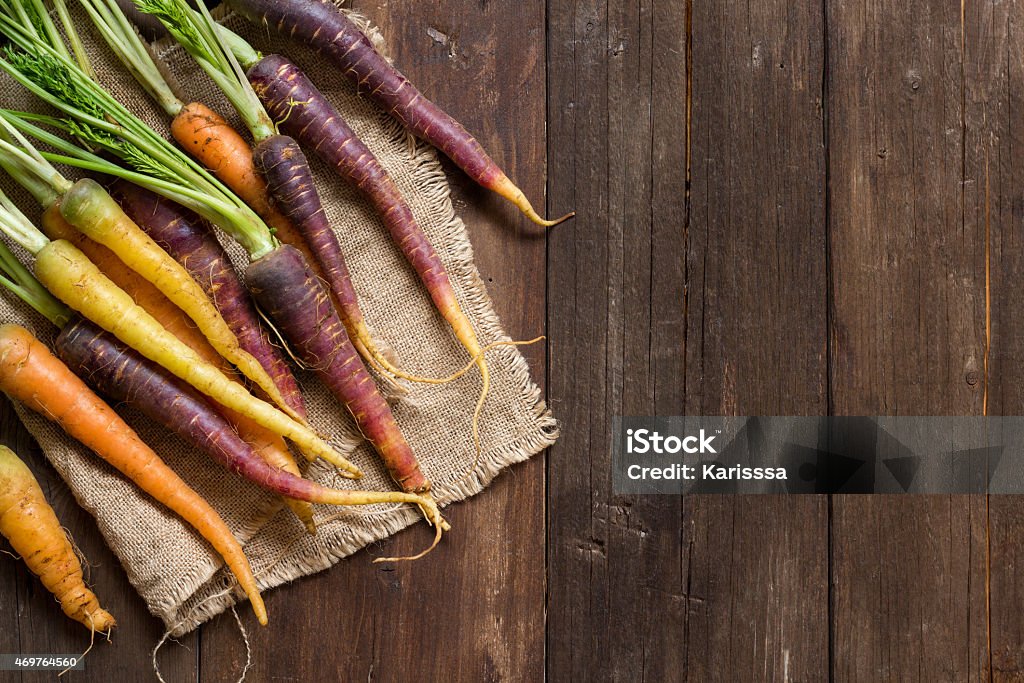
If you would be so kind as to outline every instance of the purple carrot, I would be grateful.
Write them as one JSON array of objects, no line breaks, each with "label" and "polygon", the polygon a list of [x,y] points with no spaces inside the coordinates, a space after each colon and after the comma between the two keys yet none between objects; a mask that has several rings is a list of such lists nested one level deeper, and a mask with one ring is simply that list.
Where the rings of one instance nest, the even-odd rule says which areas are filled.
[{"label": "purple carrot", "polygon": [[298,67],[282,56],[269,54],[247,72],[254,88],[281,129],[309,147],[341,176],[353,185],[374,205],[392,236],[421,279],[436,305],[454,327],[462,324],[460,310],[456,315],[449,311],[455,298],[445,268],[395,184],[376,158],[321,93],[309,81]]},{"label": "purple carrot", "polygon": [[373,204],[397,245],[420,278],[439,311],[452,328],[457,338],[475,360],[480,371],[483,385],[473,418],[473,439],[479,453],[478,420],[489,388],[489,373],[482,349],[471,323],[461,308],[443,264],[423,232],[394,182],[376,158],[345,122],[341,116],[296,65],[280,55],[267,55],[249,69],[248,76],[261,100],[281,130],[311,149],[344,179],[355,187]]},{"label": "purple carrot", "polygon": [[276,207],[298,231],[309,248],[334,296],[347,331],[354,344],[386,371],[397,376],[415,380],[423,379],[399,370],[379,352],[366,324],[339,241],[323,208],[307,161],[297,142],[289,136],[275,135],[264,139],[254,147],[254,167],[267,184],[267,189]]},{"label": "purple carrot", "polygon": [[231,471],[275,494],[312,503],[336,505],[354,505],[384,502],[408,502],[418,504],[432,512],[432,501],[395,492],[342,491],[328,488],[268,465],[236,433],[233,426],[213,408],[206,398],[89,321],[75,315],[63,328],[56,340],[55,347],[61,360],[101,393],[112,399],[135,407],[151,419],[169,429]]},{"label": "purple carrot", "polygon": [[327,292],[300,251],[288,244],[251,263],[245,273],[250,288],[260,305],[280,328],[304,362],[313,368],[321,379],[354,418],[361,432],[381,456],[392,478],[407,492],[426,493],[430,488],[430,483],[423,473],[410,447],[402,435],[388,404],[380,394],[352,344]]},{"label": "purple carrot", "polygon": [[271,27],[310,46],[331,60],[356,87],[359,93],[368,97],[392,115],[417,136],[438,148],[469,175],[475,182],[509,200],[538,225],[552,226],[573,215],[550,221],[540,218],[524,195],[488,155],[477,140],[457,121],[428,99],[400,72],[378,53],[363,32],[330,0],[227,0],[228,6],[254,23]]},{"label": "purple carrot", "polygon": [[290,407],[303,417],[307,415],[305,402],[297,382],[279,348],[270,342],[251,300],[233,268],[226,253],[205,222],[196,214],[140,187],[122,180],[115,180],[109,190],[125,213],[188,270],[217,308],[238,339],[241,346],[261,363],[276,384]]},{"label": "purple carrot", "polygon": [[[429,485],[384,400],[371,380],[365,385],[361,379],[370,377],[358,356],[343,364],[326,366],[320,360],[333,354],[334,328],[326,324],[319,311],[303,311],[301,302],[327,296],[331,324],[340,321],[329,297],[316,277],[306,278],[310,270],[305,258],[294,247],[282,246],[247,267],[245,275],[248,287],[270,318],[305,362],[316,369],[338,399],[356,418],[361,430],[377,449],[398,483],[408,492],[424,492],[429,490]],[[176,205],[161,200],[156,202],[140,202],[141,209],[126,202],[123,210],[145,229],[191,272],[201,267],[195,274],[205,288],[204,280],[217,270],[216,261],[211,267],[209,256],[213,249],[223,253],[213,236],[207,232],[196,234],[185,227],[203,225],[199,221],[175,220],[182,216]],[[259,286],[259,274],[277,274],[280,269],[268,268],[269,263],[285,264],[295,269],[289,276],[305,284],[305,291],[292,287],[287,294]],[[120,200],[133,192],[135,185],[120,185],[111,193]],[[226,297],[223,286],[209,294],[217,305]],[[354,350],[344,329],[340,327],[341,334],[348,351]],[[235,284],[241,286],[232,269],[223,261]],[[165,236],[162,226],[169,224],[171,228]],[[242,298],[235,292],[230,300],[238,301]],[[359,381],[348,381],[355,376]]]}]

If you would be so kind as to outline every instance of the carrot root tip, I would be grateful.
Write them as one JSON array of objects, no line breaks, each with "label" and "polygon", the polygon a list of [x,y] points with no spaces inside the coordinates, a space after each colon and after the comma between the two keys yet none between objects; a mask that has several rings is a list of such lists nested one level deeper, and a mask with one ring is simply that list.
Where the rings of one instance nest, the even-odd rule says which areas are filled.
[{"label": "carrot root tip", "polygon": [[553,227],[569,219],[574,217],[577,213],[574,211],[572,211],[559,218],[552,220],[543,220],[537,223],[546,227]]},{"label": "carrot root tip", "polygon": [[361,471],[357,469],[349,470],[341,468],[337,468],[337,474],[343,478],[355,480],[361,479],[364,475]]},{"label": "carrot root tip", "polygon": [[505,175],[501,174],[497,179],[490,184],[490,189],[512,203],[535,224],[545,227],[552,227],[567,220],[575,215],[575,210],[555,220],[549,220],[542,217],[537,213],[523,192]]},{"label": "carrot root tip", "polygon": [[436,502],[428,493],[424,495],[418,504],[428,522],[435,527],[435,536],[430,546],[416,555],[403,557],[385,557],[373,559],[373,564],[392,562],[412,561],[420,559],[432,551],[439,543],[444,532],[448,531],[451,527],[441,514]]}]

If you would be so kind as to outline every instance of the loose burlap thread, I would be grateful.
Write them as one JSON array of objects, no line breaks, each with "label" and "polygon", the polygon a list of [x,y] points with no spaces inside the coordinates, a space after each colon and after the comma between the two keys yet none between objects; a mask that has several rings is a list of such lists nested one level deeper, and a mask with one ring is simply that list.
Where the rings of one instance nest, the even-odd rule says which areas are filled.
[{"label": "loose burlap thread", "polygon": [[[16,405],[18,414],[84,509],[95,517],[100,530],[150,611],[164,622],[171,637],[181,636],[240,600],[233,577],[213,550],[188,526],[43,417]],[[393,405],[395,417],[444,504],[478,494],[503,468],[540,452],[557,439],[557,427],[519,351],[505,345],[487,353],[493,384],[480,423],[482,454],[475,468],[470,421],[481,383],[475,371],[448,385],[405,384],[409,394]],[[389,505],[343,508],[315,506],[319,532],[311,537],[280,500],[230,473],[130,408],[118,406],[120,413],[184,480],[213,504],[244,547],[262,590],[326,569],[363,547],[423,519],[414,508]],[[447,182],[435,150],[413,138],[389,116],[358,96],[329,63],[302,47],[229,15],[222,20],[265,53],[279,52],[296,61],[317,84],[390,173],[446,267],[460,303],[484,345],[507,339],[474,263],[466,227],[454,212]],[[469,358],[437,313],[415,275],[398,252],[373,209],[310,154],[314,175],[328,214],[339,235],[367,319],[382,343],[395,349],[401,368],[423,376],[444,376],[465,364]],[[317,462],[308,468],[306,476],[329,487],[392,490],[394,486],[371,448],[359,438],[351,419],[312,373],[295,370],[308,402],[310,421],[360,467],[366,476],[356,483],[339,477],[329,466]],[[167,118],[114,60],[81,14],[76,21],[100,79],[119,99],[159,131],[167,131]],[[204,102],[242,128],[223,95],[179,47],[163,46],[158,52],[180,83],[182,99]],[[53,326],[6,293],[0,297],[0,319],[25,325],[47,343],[56,335]],[[41,104],[6,77],[0,80],[0,99],[6,108],[45,112]],[[35,218],[40,211],[6,179],[0,179],[6,191]],[[222,239],[239,271],[244,273],[245,255],[237,245]],[[380,44],[376,30],[361,22],[369,37]]]}]

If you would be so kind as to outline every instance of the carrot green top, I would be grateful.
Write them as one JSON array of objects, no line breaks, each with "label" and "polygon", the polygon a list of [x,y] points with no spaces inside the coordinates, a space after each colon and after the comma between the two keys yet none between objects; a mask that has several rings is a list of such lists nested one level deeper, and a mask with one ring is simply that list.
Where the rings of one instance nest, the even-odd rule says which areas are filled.
[{"label": "carrot green top", "polygon": [[139,9],[158,18],[172,36],[195,60],[225,94],[247,126],[255,140],[259,141],[277,133],[277,128],[250,84],[243,69],[229,47],[204,3],[198,3],[199,11],[193,11],[186,0],[136,0]]},{"label": "carrot green top", "polygon": [[[117,58],[128,70],[137,81],[169,116],[176,116],[184,106],[158,67],[147,46],[115,0],[79,0],[86,11],[100,35]],[[86,67],[82,60],[78,60],[80,66]]]},{"label": "carrot green top", "polygon": [[[16,16],[12,9],[35,0],[17,0],[0,8],[0,32],[14,44],[3,49],[0,68],[27,89],[60,112],[61,117],[44,117],[8,111],[2,115],[21,131],[57,147],[61,154],[42,153],[43,158],[124,178],[195,210],[241,243],[255,260],[279,246],[269,228],[247,205],[197,163],[153,130],[95,82],[66,52],[49,45],[46,32]],[[115,162],[60,139],[36,125],[40,123],[53,126],[75,137],[85,145],[106,152],[133,168],[135,173]]]},{"label": "carrot green top", "polygon": [[[70,318],[71,314],[69,309],[52,295],[42,285],[17,258],[4,242],[0,240],[0,285],[6,288],[59,327],[63,327]],[[12,233],[26,235],[34,233],[45,239],[16,206],[0,190],[0,229],[5,233]]]}]

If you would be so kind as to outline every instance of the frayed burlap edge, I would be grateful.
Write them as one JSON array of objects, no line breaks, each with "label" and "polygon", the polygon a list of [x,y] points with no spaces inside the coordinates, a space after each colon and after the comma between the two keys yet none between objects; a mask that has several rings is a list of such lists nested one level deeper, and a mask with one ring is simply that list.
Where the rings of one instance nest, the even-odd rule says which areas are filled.
[{"label": "frayed burlap edge", "polygon": [[[504,331],[482,278],[473,261],[473,250],[465,223],[456,214],[450,197],[450,186],[435,149],[415,137],[390,115],[380,111],[378,119],[382,134],[393,142],[408,145],[414,165],[412,177],[428,202],[429,210],[446,219],[434,248],[448,255],[444,260],[462,307],[472,321],[482,344],[511,340]],[[532,407],[535,421],[523,436],[482,453],[472,472],[451,472],[442,477],[430,476],[439,505],[445,506],[480,493],[505,467],[525,461],[555,443],[559,435],[558,424],[543,398],[541,389],[530,377],[528,364],[520,352],[512,346],[501,346],[489,352],[488,357],[497,358],[510,370],[525,402]],[[423,517],[413,508],[390,506],[393,512],[364,514],[353,510],[331,513],[332,524],[319,527],[318,553],[291,555],[287,549],[267,567],[253,567],[261,590],[267,590],[324,570],[370,544],[421,521]],[[194,585],[190,598],[177,608],[161,614],[170,637],[179,637],[237,604],[243,597],[227,570],[222,567],[215,575]],[[367,18],[353,11],[344,10],[382,53],[383,36]],[[233,14],[222,5],[213,12],[219,21],[229,20]],[[367,528],[364,521],[376,516],[376,529]],[[175,49],[166,43],[162,43],[162,49]]]},{"label": "frayed burlap edge", "polygon": [[[408,140],[415,150],[415,180],[420,188],[429,192],[431,209],[447,217],[443,240],[434,246],[451,254],[449,277],[458,282],[457,291],[466,295],[458,301],[477,326],[477,331],[484,343],[511,340],[503,330],[483,280],[473,262],[473,250],[465,224],[456,214],[450,199],[450,188],[435,149],[409,135],[402,125],[387,115],[381,115],[392,141]],[[537,423],[530,426],[530,435],[482,453],[472,473],[453,472],[444,477],[431,477],[441,506],[466,499],[482,491],[504,468],[527,460],[555,443],[559,435],[558,424],[543,398],[541,388],[531,379],[526,359],[512,346],[503,346],[489,352],[489,356],[498,357],[512,370],[523,399],[532,405]],[[329,568],[339,561],[379,539],[379,527],[383,526],[388,537],[423,519],[415,509],[403,507],[377,519],[378,530],[370,530],[357,522],[367,516],[355,511],[330,515],[352,523],[337,531],[331,530],[331,544],[322,544],[322,552],[315,556],[283,555],[266,568],[254,569],[261,590],[273,588]],[[162,615],[171,637],[180,637],[239,602],[241,595],[237,590],[228,590],[230,581],[223,568],[205,584],[197,585],[192,597],[172,614]],[[212,593],[199,598],[202,592]]]}]

